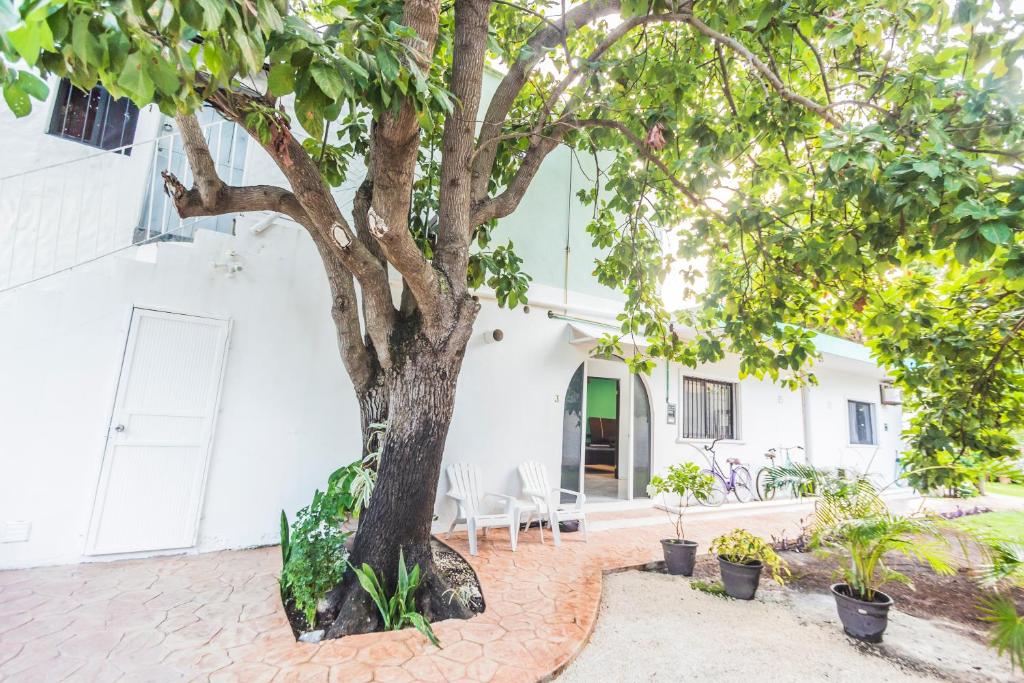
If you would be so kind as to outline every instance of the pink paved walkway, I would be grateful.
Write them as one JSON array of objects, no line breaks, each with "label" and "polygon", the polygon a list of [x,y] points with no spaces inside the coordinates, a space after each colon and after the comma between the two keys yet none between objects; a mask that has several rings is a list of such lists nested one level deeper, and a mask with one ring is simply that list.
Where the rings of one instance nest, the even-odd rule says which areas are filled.
[{"label": "pink paved walkway", "polygon": [[[421,681],[525,682],[550,679],[564,668],[586,643],[597,615],[603,571],[641,564],[661,558],[658,539],[672,533],[666,524],[591,533],[588,544],[576,534],[565,534],[562,548],[540,544],[536,531],[521,535],[518,553],[509,552],[507,538],[495,532],[471,561],[482,582],[488,611],[468,621],[451,620],[434,625],[444,649],[435,649],[413,630],[351,637],[318,645],[295,643],[279,603],[276,578],[281,562],[277,547],[206,554],[0,572],[0,679],[18,681],[208,680],[213,681],[335,681],[342,683]],[[706,548],[710,538],[738,525],[765,535],[793,529],[806,510],[759,513],[726,519],[693,518],[688,532]],[[464,535],[451,541],[454,547],[468,557]]]}]

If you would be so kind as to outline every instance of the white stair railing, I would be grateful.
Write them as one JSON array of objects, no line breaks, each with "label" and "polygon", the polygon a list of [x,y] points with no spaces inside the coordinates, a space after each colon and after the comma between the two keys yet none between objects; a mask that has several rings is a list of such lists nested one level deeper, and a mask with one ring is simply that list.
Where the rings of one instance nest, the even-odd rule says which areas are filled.
[{"label": "white stair railing", "polygon": [[[226,216],[182,220],[163,191],[162,170],[175,174],[187,187],[193,180],[175,127],[164,123],[166,133],[156,138],[11,175],[0,177],[0,293],[139,245],[160,240],[190,240],[199,226],[230,233],[235,216]],[[246,137],[242,129],[218,117],[202,125],[219,171],[227,183],[240,183],[245,161]]]}]

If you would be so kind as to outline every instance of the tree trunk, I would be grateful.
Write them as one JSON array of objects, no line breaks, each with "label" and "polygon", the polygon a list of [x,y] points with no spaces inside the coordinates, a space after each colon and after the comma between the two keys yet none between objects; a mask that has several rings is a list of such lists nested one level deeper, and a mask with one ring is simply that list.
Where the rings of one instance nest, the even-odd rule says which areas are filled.
[{"label": "tree trunk", "polygon": [[[446,594],[450,587],[434,570],[430,545],[433,512],[445,442],[452,416],[457,380],[468,337],[439,351],[428,343],[416,331],[415,336],[395,345],[395,363],[386,372],[386,388],[389,402],[388,423],[378,474],[378,481],[369,507],[361,516],[350,561],[358,567],[365,563],[376,571],[390,595],[395,586],[400,550],[404,553],[407,568],[420,565],[422,580],[417,602],[421,613],[431,621],[471,615],[470,610]],[[342,585],[335,590],[338,608],[326,637],[332,638],[377,630],[382,626],[379,613],[350,571]]]},{"label": "tree trunk", "polygon": [[387,423],[389,403],[388,392],[382,373],[378,371],[373,383],[357,394],[360,411],[360,424],[362,439],[362,449],[361,456],[364,457],[379,445],[374,442],[375,438],[371,425]]}]

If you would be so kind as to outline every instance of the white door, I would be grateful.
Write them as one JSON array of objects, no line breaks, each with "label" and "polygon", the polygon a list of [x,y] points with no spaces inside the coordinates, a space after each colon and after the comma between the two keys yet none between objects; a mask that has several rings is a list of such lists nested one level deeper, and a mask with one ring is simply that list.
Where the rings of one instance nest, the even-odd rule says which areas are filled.
[{"label": "white door", "polygon": [[226,321],[136,308],[133,312],[92,516],[86,554],[104,554],[184,548],[195,544],[208,458],[219,395],[230,324]]}]

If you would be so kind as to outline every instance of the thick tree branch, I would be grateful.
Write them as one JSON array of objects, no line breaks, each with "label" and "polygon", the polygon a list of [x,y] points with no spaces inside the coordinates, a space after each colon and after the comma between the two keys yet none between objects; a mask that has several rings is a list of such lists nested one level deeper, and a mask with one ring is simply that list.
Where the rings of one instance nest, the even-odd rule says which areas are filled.
[{"label": "thick tree branch", "polygon": [[[398,113],[386,112],[374,123],[371,130],[372,147],[373,189],[367,220],[368,231],[376,239],[388,261],[406,280],[423,313],[424,330],[428,337],[436,338],[444,326],[438,278],[432,264],[425,259],[409,230],[409,217],[411,206],[411,192],[419,147],[420,128],[416,112],[410,101],[405,101]],[[409,39],[421,69],[429,70],[438,33],[440,4],[437,0],[408,0],[404,5],[403,23],[415,32],[415,37]]]},{"label": "thick tree branch", "polygon": [[475,156],[473,167],[473,184],[472,195],[475,202],[486,196],[491,169],[497,154],[497,145],[487,143],[490,139],[498,136],[516,98],[526,83],[531,72],[544,58],[550,50],[559,45],[567,34],[600,18],[617,14],[620,9],[620,0],[589,0],[572,8],[564,15],[533,35],[522,51],[520,57],[509,69],[497,88],[487,108],[478,138],[478,148],[483,150]]},{"label": "thick tree branch", "polygon": [[344,364],[358,392],[363,392],[374,383],[374,362],[362,338],[362,331],[357,310],[357,298],[352,275],[343,263],[337,246],[323,239],[310,216],[293,192],[274,186],[249,186],[239,187],[226,185],[218,175],[204,135],[194,114],[176,116],[183,144],[195,181],[194,188],[188,189],[172,174],[163,172],[165,190],[172,199],[181,218],[259,211],[275,211],[290,217],[309,231],[323,260],[332,295],[332,313],[338,332],[339,350]]},{"label": "thick tree branch", "polygon": [[283,214],[302,224],[308,221],[308,217],[296,198],[291,192],[279,187],[266,185],[250,186],[230,186],[222,184],[213,194],[204,198],[197,186],[188,190],[173,174],[165,171],[162,175],[164,179],[165,191],[172,199],[180,218],[223,215],[242,212],[271,211]]},{"label": "thick tree branch", "polygon": [[480,105],[485,57],[488,37],[490,0],[456,0],[453,62],[451,71],[450,86],[455,99],[455,111],[446,118],[442,136],[442,157],[439,188],[439,205],[438,262],[446,274],[453,292],[458,296],[464,295],[467,287],[465,274],[468,266],[470,240],[473,227],[470,222],[471,194],[471,163],[473,158],[475,122]]},{"label": "thick tree branch", "polygon": [[518,206],[545,158],[562,140],[569,131],[580,128],[601,127],[617,130],[635,149],[640,156],[654,164],[665,176],[693,205],[707,208],[705,202],[671,172],[667,165],[657,157],[646,143],[623,123],[610,119],[565,119],[554,124],[546,136],[534,138],[513,178],[502,193],[477,205],[472,213],[472,222],[474,226],[510,215]]}]

